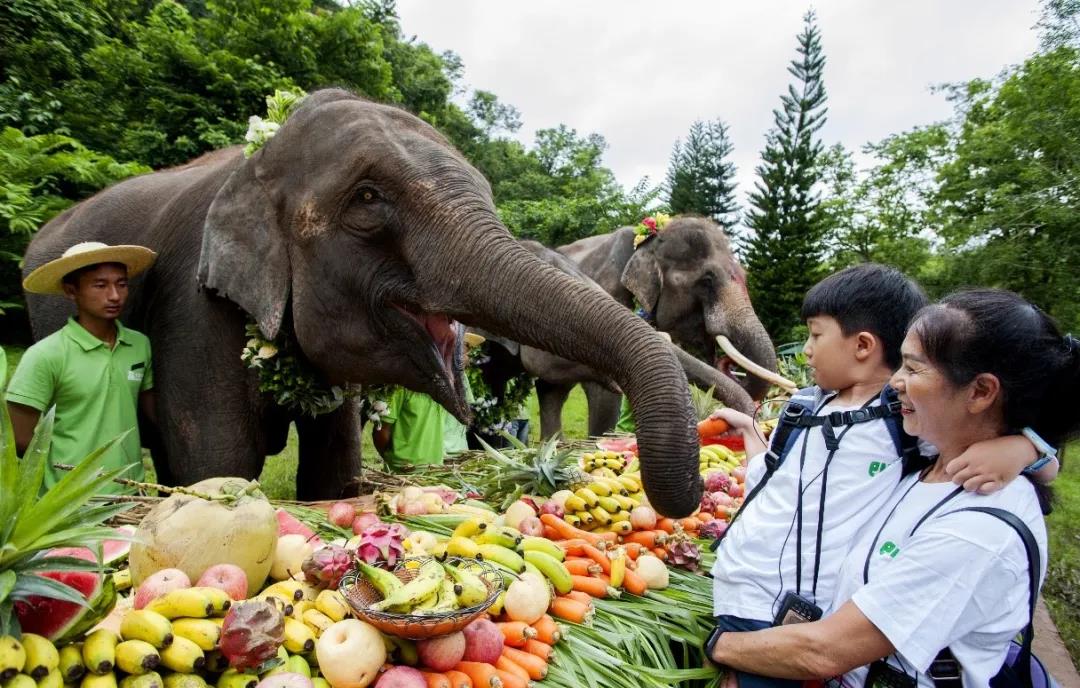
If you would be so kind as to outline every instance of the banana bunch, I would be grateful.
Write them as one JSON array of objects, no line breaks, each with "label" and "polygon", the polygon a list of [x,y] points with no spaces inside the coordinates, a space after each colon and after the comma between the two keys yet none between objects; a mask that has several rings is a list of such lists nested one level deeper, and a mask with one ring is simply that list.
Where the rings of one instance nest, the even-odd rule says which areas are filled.
[{"label": "banana bunch", "polygon": [[715,444],[702,446],[699,452],[699,467],[702,475],[718,470],[729,474],[736,468],[740,466],[744,453],[734,451],[722,445]]},{"label": "banana bunch", "polygon": [[168,619],[184,617],[200,618],[217,617],[223,617],[231,605],[232,601],[226,592],[217,588],[203,586],[172,590],[153,600],[146,606],[147,610],[158,613]]},{"label": "banana bunch", "polygon": [[583,470],[593,476],[608,477],[615,477],[624,472],[626,465],[626,459],[622,454],[612,451],[587,452],[581,456],[581,466]]},{"label": "banana bunch", "polygon": [[565,518],[571,525],[586,530],[612,531],[623,534],[631,532],[630,519],[630,511],[641,503],[643,497],[640,474],[632,473],[624,473],[613,478],[594,476],[591,482],[576,489],[564,502]]},{"label": "banana bunch", "polygon": [[[462,608],[473,607],[485,601],[489,594],[488,586],[478,572],[470,568],[445,565],[435,559],[414,559],[417,574],[409,581],[405,583],[392,572],[359,562],[360,573],[384,598],[370,606],[372,610],[399,614],[429,616],[452,612]],[[473,545],[485,549],[495,556],[502,556],[496,549],[506,549],[494,544]]]}]

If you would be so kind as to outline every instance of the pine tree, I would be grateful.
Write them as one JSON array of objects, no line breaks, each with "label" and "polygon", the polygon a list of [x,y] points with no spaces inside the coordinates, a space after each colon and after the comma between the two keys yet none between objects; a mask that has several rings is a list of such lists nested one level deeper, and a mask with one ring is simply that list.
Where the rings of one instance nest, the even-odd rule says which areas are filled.
[{"label": "pine tree", "polygon": [[728,137],[727,126],[721,121],[703,122],[699,120],[692,125],[685,144],[676,140],[671,156],[665,185],[668,192],[668,203],[673,213],[693,213],[712,218],[725,227],[733,225],[738,219],[738,204],[735,198],[734,164],[727,159],[734,149]]},{"label": "pine tree", "polygon": [[823,70],[825,63],[815,16],[812,11],[805,14],[803,30],[798,37],[798,55],[787,70],[796,78],[781,99],[782,107],[774,112],[774,128],[768,133],[760,164],[755,168],[759,178],[751,195],[747,224],[751,231],[745,246],[750,291],[756,311],[775,342],[783,343],[797,325],[801,302],[807,290],[819,279],[824,248],[824,224],[819,212],[820,199],[816,188],[822,175],[817,162],[824,148],[816,134],[824,123],[826,115]]}]

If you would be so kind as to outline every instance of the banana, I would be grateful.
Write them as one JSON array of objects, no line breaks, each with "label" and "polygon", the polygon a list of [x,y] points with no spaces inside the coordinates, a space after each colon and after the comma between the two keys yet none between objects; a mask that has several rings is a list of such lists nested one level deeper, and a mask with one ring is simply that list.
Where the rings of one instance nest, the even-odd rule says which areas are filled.
[{"label": "banana", "polygon": [[131,573],[129,568],[125,568],[117,571],[112,574],[113,581],[117,591],[123,591],[131,588],[133,584]]},{"label": "banana", "polygon": [[[589,486],[581,489],[588,490],[594,494],[597,498],[602,497],[606,497],[610,495],[611,491],[610,487],[603,481],[599,478],[595,478],[587,485]],[[581,495],[586,502],[590,501],[588,497]]]},{"label": "banana", "polygon": [[475,517],[471,517],[461,522],[454,530],[451,537],[463,537],[468,538],[483,532],[488,526],[487,522]]},{"label": "banana", "polygon": [[630,494],[641,491],[641,485],[640,478],[632,474],[623,473],[616,478]]},{"label": "banana", "polygon": [[505,590],[501,591],[492,606],[487,610],[490,616],[497,617],[501,615],[504,607],[505,599]]},{"label": "banana", "polygon": [[628,496],[618,495],[612,495],[612,499],[619,505],[619,509],[629,511],[639,505],[638,503]]},{"label": "banana", "polygon": [[72,683],[79,680],[86,672],[86,667],[83,660],[81,643],[74,643],[62,647],[59,651],[59,669],[65,683]]},{"label": "banana", "polygon": [[479,604],[487,599],[488,595],[487,586],[479,576],[471,572],[452,566],[446,566],[445,568],[460,590],[457,594],[457,600],[461,607],[469,607]]},{"label": "banana", "polygon": [[161,658],[156,648],[148,642],[140,640],[127,640],[119,643],[116,647],[116,667],[128,674],[142,674],[154,670],[161,662]]},{"label": "banana", "polygon": [[330,618],[335,622],[343,620],[350,615],[351,611],[347,603],[340,592],[332,590],[325,590],[320,592],[315,602],[317,610],[321,612]]},{"label": "banana", "polygon": [[302,621],[304,612],[315,608],[314,601],[302,600],[295,603],[290,617],[297,621]]},{"label": "banana", "polygon": [[[363,562],[359,562],[359,568],[361,573],[384,598],[399,590],[404,585],[400,579],[394,574],[386,570],[377,567],[371,566]],[[324,598],[326,590],[316,598],[316,608],[325,613],[333,619],[334,615],[319,607],[319,599]]]},{"label": "banana", "polygon": [[513,549],[517,547],[523,536],[517,529],[506,526],[489,527],[486,532],[472,539],[481,544],[496,544]]},{"label": "banana", "polygon": [[[450,556],[469,558],[476,558],[479,549],[479,545],[477,541],[473,539],[464,537],[453,537],[447,542],[446,553]],[[480,535],[484,535],[488,532],[486,530]]]},{"label": "banana", "polygon": [[216,688],[254,688],[258,682],[258,676],[255,674],[243,673],[231,668],[221,674],[216,684]]},{"label": "banana", "polygon": [[80,684],[81,688],[118,688],[115,674],[111,670],[101,675],[89,673],[84,676]]},{"label": "banana", "polygon": [[[456,587],[454,583],[448,578],[444,576],[440,582],[436,595],[436,601],[434,605],[424,609],[421,613],[429,615],[437,615],[456,610],[458,606]],[[415,609],[412,613],[416,613]]]},{"label": "banana", "polygon": [[575,490],[574,494],[583,500],[589,508],[597,506],[598,502],[598,495],[588,487],[582,487]]},{"label": "banana", "polygon": [[564,505],[565,512],[577,512],[584,511],[589,506],[582,497],[575,494],[566,498]]},{"label": "banana", "polygon": [[620,509],[620,510],[610,513],[613,522],[630,521],[630,512],[624,509]]},{"label": "banana", "polygon": [[617,521],[611,524],[611,531],[621,535],[626,535],[633,531],[633,528],[629,520]]},{"label": "banana", "polygon": [[598,501],[598,506],[611,514],[618,512],[621,508],[620,503],[612,497],[600,497]]},{"label": "banana", "polygon": [[152,671],[139,675],[132,675],[124,677],[119,684],[119,688],[164,688],[164,681],[159,673]]},{"label": "banana", "polygon": [[285,666],[288,672],[300,674],[310,678],[312,674],[311,667],[304,657],[299,655],[291,655],[288,659]]},{"label": "banana", "polygon": [[203,651],[210,651],[215,649],[219,646],[222,628],[211,619],[179,618],[172,621],[172,629],[175,637],[182,637],[193,642]]},{"label": "banana", "polygon": [[304,652],[309,652],[315,648],[315,636],[311,629],[302,622],[289,617],[285,617],[284,622],[284,646],[290,653],[297,654]]},{"label": "banana", "polygon": [[110,630],[102,628],[91,632],[85,639],[82,650],[84,664],[89,672],[100,675],[110,674],[115,664],[115,650],[120,638]]},{"label": "banana", "polygon": [[285,580],[274,583],[263,590],[261,594],[272,594],[292,603],[305,599],[305,592],[300,582],[293,580]]},{"label": "banana", "polygon": [[51,671],[36,683],[37,688],[63,688],[64,682],[63,676],[60,670],[58,668]]},{"label": "banana", "polygon": [[184,617],[204,618],[215,615],[215,602],[206,591],[212,589],[203,587],[193,587],[173,590],[151,601],[145,608],[158,613],[169,619]]},{"label": "banana", "polygon": [[22,672],[28,675],[36,681],[40,680],[53,670],[59,668],[59,654],[57,649],[51,641],[41,635],[30,633],[23,633],[21,642],[25,651],[26,661]]},{"label": "banana", "polygon": [[334,622],[330,617],[317,609],[312,608],[303,613],[303,622],[310,627],[317,637],[321,635],[325,630],[331,626]]},{"label": "banana", "polygon": [[587,510],[583,510],[576,513],[576,515],[580,522],[579,526],[587,530],[596,526],[596,519],[591,512]]},{"label": "banana", "polygon": [[425,598],[437,590],[445,576],[442,566],[435,562],[431,562],[420,569],[418,575],[399,589],[395,591],[381,601],[370,606],[372,610],[378,611],[402,609],[410,609],[420,600]]},{"label": "banana", "polygon": [[164,676],[164,688],[207,688],[207,684],[203,677],[197,674],[171,673]]},{"label": "banana", "polygon": [[173,631],[171,622],[159,613],[146,609],[130,610],[124,615],[120,627],[120,633],[123,640],[143,640],[160,649],[167,646],[173,642]]},{"label": "banana", "polygon": [[14,636],[5,635],[0,637],[0,681],[6,682],[22,671],[26,662],[26,653],[22,644]]},{"label": "banana", "polygon": [[624,547],[619,547],[615,552],[615,556],[611,558],[610,585],[614,588],[620,588],[623,582],[625,576],[627,556]]},{"label": "banana", "polygon": [[205,652],[206,664],[205,670],[210,673],[220,674],[230,668],[227,658],[218,650],[214,650],[209,652]]},{"label": "banana", "polygon": [[524,561],[520,555],[512,549],[494,544],[482,544],[479,548],[479,553],[483,560],[499,563],[505,566],[515,573],[520,573],[524,571]]},{"label": "banana", "polygon": [[580,527],[581,523],[581,519],[575,514],[568,513],[564,515],[564,520],[572,526],[576,527]]},{"label": "banana", "polygon": [[397,662],[409,666],[416,666],[420,664],[418,652],[415,642],[411,640],[394,636],[388,636],[393,649],[397,654]]},{"label": "banana", "polygon": [[559,594],[567,594],[573,589],[573,580],[570,573],[562,562],[546,553],[541,551],[532,550],[524,553],[524,560],[538,569],[545,578],[550,581]]},{"label": "banana", "polygon": [[[170,670],[180,673],[194,673],[202,669],[206,663],[203,651],[195,642],[183,637],[177,637],[172,644],[160,651],[161,663]],[[286,617],[286,624],[292,620]]]},{"label": "banana", "polygon": [[36,688],[37,684],[34,680],[27,675],[20,673],[16,673],[9,679],[3,683],[3,688]]},{"label": "banana", "polygon": [[611,523],[611,515],[606,510],[598,506],[591,509],[589,513],[593,515],[599,525],[606,526]]}]

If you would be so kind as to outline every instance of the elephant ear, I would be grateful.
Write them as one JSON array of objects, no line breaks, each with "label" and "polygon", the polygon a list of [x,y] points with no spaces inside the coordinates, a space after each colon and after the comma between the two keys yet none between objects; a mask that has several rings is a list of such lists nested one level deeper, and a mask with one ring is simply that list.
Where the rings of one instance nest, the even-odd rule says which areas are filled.
[{"label": "elephant ear", "polygon": [[205,220],[198,273],[199,284],[234,302],[255,318],[262,333],[269,338],[275,337],[280,329],[290,289],[291,273],[287,247],[276,216],[274,203],[255,174],[255,165],[252,159],[243,163],[228,179],[215,196]]},{"label": "elephant ear", "polygon": [[663,280],[663,276],[653,252],[647,248],[636,249],[626,264],[620,277],[621,284],[630,291],[641,306],[647,311],[651,313],[655,311]]}]

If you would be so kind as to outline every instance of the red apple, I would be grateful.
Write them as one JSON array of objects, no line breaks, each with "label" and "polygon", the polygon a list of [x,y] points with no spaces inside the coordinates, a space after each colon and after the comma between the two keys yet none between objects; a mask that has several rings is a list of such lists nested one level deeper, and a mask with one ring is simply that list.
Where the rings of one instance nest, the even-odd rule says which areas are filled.
[{"label": "red apple", "polygon": [[350,527],[356,516],[356,509],[354,505],[348,502],[339,501],[333,504],[328,511],[328,518],[329,522],[337,526],[344,527]]},{"label": "red apple", "polygon": [[217,588],[226,592],[232,600],[238,601],[246,599],[248,590],[248,583],[245,571],[237,565],[229,563],[222,563],[210,567],[203,572],[196,584],[199,588],[203,586]]},{"label": "red apple", "polygon": [[379,517],[374,512],[359,512],[352,522],[352,530],[355,535],[359,535],[370,526],[380,521]]},{"label": "red apple", "polygon": [[184,571],[173,568],[166,568],[158,571],[143,580],[136,591],[134,605],[134,609],[142,609],[151,601],[172,590],[191,587],[191,581]]}]

